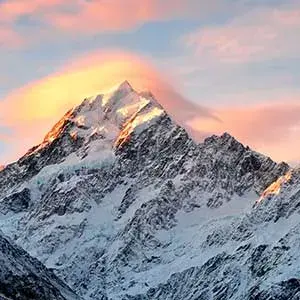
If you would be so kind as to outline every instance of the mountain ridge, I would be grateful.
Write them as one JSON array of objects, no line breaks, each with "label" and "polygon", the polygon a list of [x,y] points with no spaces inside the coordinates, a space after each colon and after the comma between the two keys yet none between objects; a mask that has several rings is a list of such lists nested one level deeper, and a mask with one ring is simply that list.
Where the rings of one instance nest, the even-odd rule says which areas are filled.
[{"label": "mountain ridge", "polygon": [[56,300],[79,300],[80,298],[66,285],[54,275],[54,273],[44,267],[38,260],[31,257],[22,249],[14,244],[0,232],[0,260],[1,264],[0,285],[0,296],[2,300],[2,294],[5,299],[12,299],[29,300],[34,299],[47,300],[51,299]]}]

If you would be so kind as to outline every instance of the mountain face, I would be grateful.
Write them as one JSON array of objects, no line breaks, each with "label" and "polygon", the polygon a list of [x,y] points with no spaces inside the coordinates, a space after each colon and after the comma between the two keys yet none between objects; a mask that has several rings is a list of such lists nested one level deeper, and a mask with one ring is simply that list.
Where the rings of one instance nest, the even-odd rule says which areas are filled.
[{"label": "mountain face", "polygon": [[55,276],[53,272],[46,269],[38,260],[31,257],[21,248],[13,244],[0,233],[0,261],[1,265],[0,278],[0,299],[27,300],[39,299],[44,300],[63,300],[80,299],[71,290],[71,289]]},{"label": "mountain face", "polygon": [[296,172],[284,163],[277,164],[270,159],[244,146],[227,133],[207,138],[203,143],[196,144],[183,129],[173,121],[150,93],[138,93],[125,81],[117,88],[106,94],[86,99],[77,107],[69,111],[52,129],[41,144],[31,149],[18,161],[4,168],[0,174],[0,223],[3,231],[32,255],[40,260],[85,299],[236,299],[270,300],[275,299],[299,299],[300,284],[298,266],[300,262],[297,250],[299,246],[298,202],[300,202]]}]

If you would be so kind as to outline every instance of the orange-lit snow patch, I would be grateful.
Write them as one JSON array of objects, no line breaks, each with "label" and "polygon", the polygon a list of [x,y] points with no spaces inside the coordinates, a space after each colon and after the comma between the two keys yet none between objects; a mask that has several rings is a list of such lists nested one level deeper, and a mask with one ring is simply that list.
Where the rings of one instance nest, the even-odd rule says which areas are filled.
[{"label": "orange-lit snow patch", "polygon": [[73,140],[76,140],[78,136],[78,135],[77,131],[74,131],[70,133],[70,135]]},{"label": "orange-lit snow patch", "polygon": [[[126,122],[115,143],[115,147],[120,147],[130,140],[130,137],[133,132],[135,128],[145,123],[150,121],[155,118],[163,114],[163,110],[157,107],[153,107],[150,111],[143,113],[140,112],[149,104],[149,100],[148,102],[144,102],[142,106],[140,108],[134,115],[131,119]],[[137,114],[142,113],[139,115]]]},{"label": "orange-lit snow patch", "polygon": [[68,111],[61,120],[57,123],[56,124],[46,136],[43,142],[44,143],[50,143],[54,141],[60,134],[64,128],[65,124],[72,118],[73,113],[73,109],[69,111]]},{"label": "orange-lit snow patch", "polygon": [[58,138],[64,129],[66,124],[73,116],[73,109],[70,109],[59,122],[54,125],[54,126],[48,133],[45,137],[42,143],[36,148],[31,152],[27,153],[27,155],[33,154],[51,143]]},{"label": "orange-lit snow patch", "polygon": [[132,119],[130,119],[130,120],[126,122],[123,129],[120,133],[116,141],[114,146],[117,148],[121,147],[130,140],[130,137],[133,130],[132,125]]},{"label": "orange-lit snow patch", "polygon": [[288,171],[285,175],[280,177],[274,182],[263,192],[261,196],[257,201],[258,204],[260,202],[268,196],[271,195],[278,195],[280,192],[283,184],[289,182],[292,176],[292,171]]}]

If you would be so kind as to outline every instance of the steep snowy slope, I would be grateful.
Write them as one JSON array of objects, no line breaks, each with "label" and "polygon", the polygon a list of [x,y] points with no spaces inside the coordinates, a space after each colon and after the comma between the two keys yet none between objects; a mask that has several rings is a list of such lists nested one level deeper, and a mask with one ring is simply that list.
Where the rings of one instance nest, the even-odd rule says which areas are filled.
[{"label": "steep snowy slope", "polygon": [[283,222],[284,231],[269,218],[266,226],[261,220],[264,201],[256,202],[265,189],[289,170],[285,163],[277,164],[270,159],[245,147],[228,134],[210,137],[200,144],[196,144],[181,127],[174,123],[150,93],[138,93],[126,82],[107,94],[87,99],[79,106],[69,111],[56,125],[39,146],[33,148],[17,162],[6,167],[0,174],[0,221],[2,229],[33,256],[38,258],[87,299],[236,299],[256,297],[260,290],[268,287],[263,285],[268,278],[271,290],[273,284],[289,285],[291,277],[296,276],[295,269],[284,273],[277,265],[271,278],[260,277],[258,268],[262,253],[269,259],[283,236],[292,228]]},{"label": "steep snowy slope", "polygon": [[0,299],[25,300],[31,300],[35,299],[44,300],[67,300],[65,299],[73,300],[80,299],[71,290],[71,289],[55,276],[53,272],[48,270],[37,260],[29,256],[24,250],[13,244],[0,233]]},{"label": "steep snowy slope", "polygon": [[[300,169],[289,170],[285,176],[281,177],[266,189],[253,208],[246,211],[238,218],[221,223],[219,219],[215,226],[207,225],[207,233],[196,258],[200,263],[192,263],[191,267],[179,272],[174,272],[167,282],[160,284],[139,295],[128,295],[123,299],[205,299],[248,299],[271,300],[275,299],[290,300],[300,300],[300,256],[299,252],[300,242],[300,223],[299,219],[300,207]],[[193,233],[198,230],[203,234],[203,229],[199,228],[198,222],[194,223]],[[198,259],[200,252],[202,257],[207,251],[212,252],[208,257]],[[175,229],[174,237],[178,238],[179,230]],[[193,252],[188,254],[193,256]]]}]

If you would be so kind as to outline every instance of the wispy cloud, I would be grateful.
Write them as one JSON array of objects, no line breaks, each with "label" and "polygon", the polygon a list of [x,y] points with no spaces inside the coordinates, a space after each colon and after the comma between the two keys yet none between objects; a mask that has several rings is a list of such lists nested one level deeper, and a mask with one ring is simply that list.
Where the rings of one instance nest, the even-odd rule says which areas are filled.
[{"label": "wispy cloud", "polygon": [[[199,19],[207,14],[221,10],[224,6],[223,1],[219,0],[206,1],[202,0],[124,0],[105,1],[92,0],[88,1],[78,0],[32,0],[28,1],[20,0],[5,0],[0,2],[0,32],[5,32],[0,36],[3,44],[14,46],[16,37],[20,38],[24,34],[20,28],[20,23],[24,25],[24,20],[34,21],[37,25],[31,29],[38,37],[44,39],[48,37],[52,39],[63,34],[77,37],[80,35],[91,35],[103,33],[129,30],[140,26],[148,22],[161,21],[165,21],[175,19],[182,19],[191,16],[197,16]],[[34,36],[27,35],[26,42],[29,43],[33,41]],[[14,40],[7,34],[14,35]]]},{"label": "wispy cloud", "polygon": [[290,56],[299,56],[300,46],[299,40],[300,36],[300,4],[296,6],[276,8],[257,9],[238,17],[223,25],[199,28],[197,31],[191,33],[183,39],[188,48],[192,50],[198,56],[211,61],[217,61],[227,63],[246,63],[254,61],[259,61]]},{"label": "wispy cloud", "polygon": [[45,15],[46,20],[53,26],[65,31],[72,32],[75,30],[86,33],[94,33],[106,31],[115,31],[124,30],[138,26],[146,22],[159,20],[163,20],[167,18],[178,17],[184,14],[186,11],[187,6],[185,2],[180,0],[175,0],[170,6],[170,1],[150,0],[145,0],[141,1],[137,0],[120,1],[81,1],[74,5],[71,13],[67,13],[61,11],[54,14],[49,14]]}]

